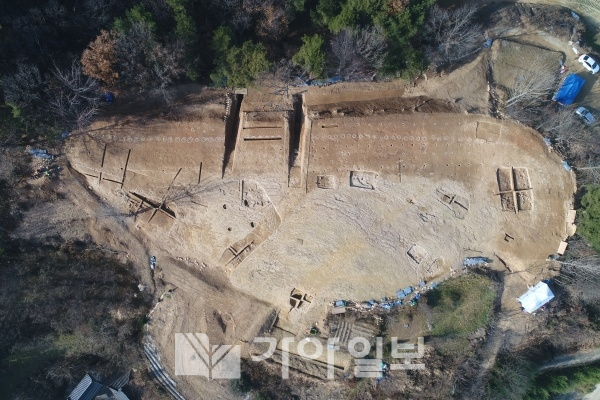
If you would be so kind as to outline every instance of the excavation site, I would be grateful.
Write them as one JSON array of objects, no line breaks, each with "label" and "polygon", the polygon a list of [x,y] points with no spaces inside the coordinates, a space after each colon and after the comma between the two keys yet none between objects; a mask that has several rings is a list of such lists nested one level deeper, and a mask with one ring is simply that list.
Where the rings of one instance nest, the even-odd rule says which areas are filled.
[{"label": "excavation site", "polygon": [[[130,104],[110,109],[84,134],[68,141],[70,168],[97,198],[114,209],[127,233],[112,240],[126,245],[130,235],[142,243],[146,252],[131,257],[157,257],[154,269],[148,267],[143,280],[161,299],[151,314],[146,348],[164,368],[165,380],[176,378],[178,390],[195,398],[209,398],[219,392],[219,384],[208,385],[202,376],[175,376],[175,333],[204,332],[213,344],[241,345],[243,358],[263,353],[252,339],[259,336],[306,338],[311,327],[326,337],[337,337],[343,350],[353,336],[374,337],[378,331],[376,323],[349,318],[333,328],[328,318],[352,308],[368,314],[370,310],[403,307],[401,288],[416,287],[419,293],[461,271],[472,259],[505,266],[532,286],[539,279],[537,267],[550,256],[564,251],[563,241],[573,233],[574,176],[536,131],[514,122],[464,112],[455,102],[406,93],[403,89],[338,91],[335,87],[313,88],[291,95],[274,95],[252,89],[235,93],[192,86],[181,88],[177,105],[164,112],[158,107]],[[326,356],[313,360],[302,359],[292,344],[289,364],[294,373],[326,379]],[[351,357],[342,350],[335,356],[335,374],[341,376],[351,368]],[[270,363],[282,362],[279,346]],[[331,307],[340,299],[345,307]]]}]

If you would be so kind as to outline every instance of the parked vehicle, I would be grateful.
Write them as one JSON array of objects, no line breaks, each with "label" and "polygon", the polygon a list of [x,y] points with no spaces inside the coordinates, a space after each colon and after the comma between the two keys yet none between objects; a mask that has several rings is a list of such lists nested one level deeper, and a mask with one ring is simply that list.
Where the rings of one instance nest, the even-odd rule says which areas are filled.
[{"label": "parked vehicle", "polygon": [[585,55],[580,56],[578,60],[584,67],[587,70],[592,74],[597,74],[600,70],[600,66],[597,61],[595,61],[592,57],[587,54],[583,54]]},{"label": "parked vehicle", "polygon": [[588,125],[592,125],[596,121],[593,115],[584,107],[578,107],[575,112],[582,119],[584,123]]}]

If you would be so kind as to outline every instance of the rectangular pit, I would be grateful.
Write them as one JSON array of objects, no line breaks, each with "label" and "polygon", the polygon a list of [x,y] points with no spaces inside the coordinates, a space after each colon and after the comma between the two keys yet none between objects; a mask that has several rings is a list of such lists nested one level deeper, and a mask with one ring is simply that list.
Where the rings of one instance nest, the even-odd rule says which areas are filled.
[{"label": "rectangular pit", "polygon": [[375,190],[376,188],[379,175],[375,172],[369,171],[351,171],[350,176],[350,186],[354,187],[366,189]]},{"label": "rectangular pit", "polygon": [[499,189],[500,192],[507,192],[513,190],[513,181],[511,168],[502,167],[497,169],[497,177]]},{"label": "rectangular pit", "polygon": [[318,188],[325,189],[337,189],[337,181],[334,175],[318,175],[317,177],[317,181],[316,183]]},{"label": "rectangular pit", "polygon": [[529,176],[527,168],[513,168],[513,173],[515,186],[515,190],[524,190],[531,189],[531,185],[530,183]]},{"label": "rectangular pit", "polygon": [[528,190],[528,191],[517,192],[517,202],[519,211],[528,211],[532,210],[533,206],[532,191]]},{"label": "rectangular pit", "polygon": [[511,193],[503,193],[500,195],[502,208],[503,211],[510,211],[515,212],[516,208],[514,196],[514,192],[509,192]]}]

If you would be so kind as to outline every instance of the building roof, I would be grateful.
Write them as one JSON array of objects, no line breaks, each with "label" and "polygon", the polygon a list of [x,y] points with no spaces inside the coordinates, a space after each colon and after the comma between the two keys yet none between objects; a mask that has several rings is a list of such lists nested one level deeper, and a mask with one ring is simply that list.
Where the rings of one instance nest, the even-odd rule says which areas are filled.
[{"label": "building roof", "polygon": [[120,373],[114,374],[102,380],[102,384],[103,384],[113,389],[118,390],[122,389],[129,381],[130,377],[130,370],[125,373]]},{"label": "building roof", "polygon": [[[117,400],[129,400],[127,396],[120,390],[129,381],[129,371],[127,374],[115,375],[102,382],[112,383],[117,384],[110,388],[108,384],[99,382],[93,379],[90,374],[86,374],[85,376],[75,388],[68,397],[68,400],[94,400],[98,399]],[[112,387],[117,387],[116,389]]]},{"label": "building roof", "polygon": [[518,298],[518,300],[521,304],[523,308],[526,312],[532,313],[550,301],[554,296],[554,295],[546,283],[540,281],[538,284],[528,290],[525,294]]}]

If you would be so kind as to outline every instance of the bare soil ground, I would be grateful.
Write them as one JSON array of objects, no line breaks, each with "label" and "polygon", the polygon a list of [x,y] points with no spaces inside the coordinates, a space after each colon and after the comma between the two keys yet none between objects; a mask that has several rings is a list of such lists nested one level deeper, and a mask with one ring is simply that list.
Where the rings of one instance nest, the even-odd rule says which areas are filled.
[{"label": "bare soil ground", "polygon": [[[371,91],[356,93],[354,102],[349,91],[338,97],[335,86],[304,94],[302,130],[296,133],[290,122],[293,114],[288,100],[262,94],[247,95],[242,106],[231,166],[223,172],[227,105],[226,94],[202,89],[195,92],[196,97],[171,108],[168,113],[146,117],[146,110],[124,116],[112,110],[86,133],[69,141],[68,158],[92,192],[111,205],[112,211],[96,212],[98,205],[85,206],[95,214],[122,227],[113,245],[130,248],[129,242],[140,243],[136,256],[148,279],[147,254],[156,254],[158,262],[152,279],[160,293],[173,288],[153,312],[149,332],[160,351],[165,368],[174,377],[174,332],[205,332],[215,344],[246,344],[279,312],[276,328],[302,337],[308,326],[323,326],[328,303],[337,298],[359,301],[393,295],[397,289],[423,280],[442,279],[470,255],[500,256],[530,284],[536,277],[526,271],[556,251],[560,241],[566,238],[566,211],[572,207],[573,178],[535,132],[512,122],[495,120],[484,115],[465,115],[454,100],[408,97],[386,91],[379,100]],[[227,399],[226,384],[191,376],[177,378],[181,393],[192,398],[213,398],[217,394]],[[532,192],[531,207],[523,208],[517,203],[503,211],[497,169],[517,170],[509,195],[516,199],[520,191]],[[289,179],[293,171],[288,168],[292,151],[297,150],[296,164],[302,185]],[[294,290],[306,295],[302,307],[294,307],[289,299]],[[479,103],[471,98],[467,107],[485,108],[484,95]],[[292,149],[294,134],[299,134],[298,149]],[[410,248],[420,248],[419,257],[409,255]],[[468,65],[468,69],[485,73],[484,68]]]},{"label": "bare soil ground", "polygon": [[480,114],[489,114],[490,100],[489,92],[490,88],[488,82],[487,75],[488,65],[487,60],[489,55],[489,51],[481,51],[476,58],[465,65],[455,69],[449,73],[441,72],[441,75],[428,72],[411,87],[407,87],[406,92],[406,96],[427,96],[431,98],[440,99],[451,100],[464,112]]}]

